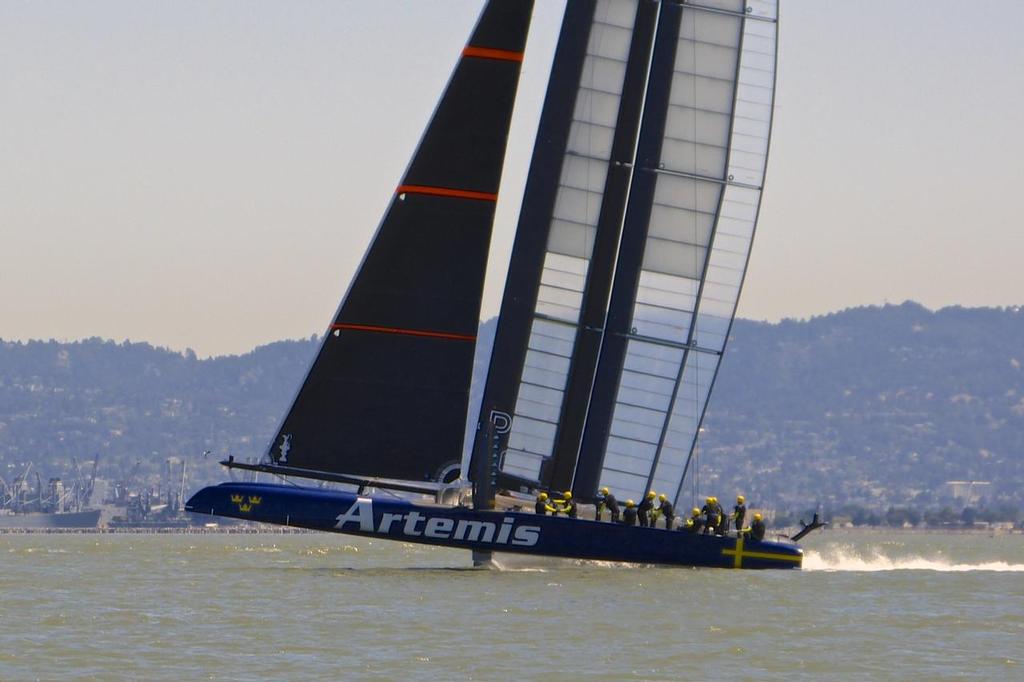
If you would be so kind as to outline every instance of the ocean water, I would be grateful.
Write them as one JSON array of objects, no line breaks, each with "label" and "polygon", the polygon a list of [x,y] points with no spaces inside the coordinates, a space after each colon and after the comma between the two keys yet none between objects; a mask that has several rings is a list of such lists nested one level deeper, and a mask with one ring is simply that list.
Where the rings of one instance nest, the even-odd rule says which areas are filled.
[{"label": "ocean water", "polygon": [[503,555],[491,569],[472,569],[466,552],[325,534],[205,535],[0,535],[0,680],[212,680],[377,679],[381,680],[766,679],[1024,679],[1024,536],[825,531],[807,538],[804,571],[755,572],[714,569],[671,569],[529,560]]}]

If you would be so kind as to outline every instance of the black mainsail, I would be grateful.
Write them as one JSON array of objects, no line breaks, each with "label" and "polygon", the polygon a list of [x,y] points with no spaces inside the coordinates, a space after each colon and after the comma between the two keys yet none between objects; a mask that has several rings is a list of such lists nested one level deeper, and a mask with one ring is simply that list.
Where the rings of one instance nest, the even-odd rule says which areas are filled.
[{"label": "black mainsail", "polygon": [[[573,94],[549,87],[521,216],[480,418],[480,433],[489,421],[502,428],[499,483],[509,487],[570,489],[586,498],[606,484],[623,497],[637,497],[653,487],[677,499],[732,322],[756,222],[767,155],[774,92],[777,4],[776,0],[601,1],[569,3],[552,77],[569,67],[556,61],[564,53],[578,63],[580,34],[588,36]],[[489,438],[476,439],[471,472],[495,449]],[[591,20],[569,22],[569,13],[586,6]],[[568,130],[561,138],[544,137],[545,130]],[[537,167],[543,152],[547,167]]]},{"label": "black mainsail", "polygon": [[484,276],[508,133],[532,8],[532,0],[491,0],[485,7],[367,253],[333,321],[316,358],[274,440],[261,470],[332,480],[383,478],[410,481],[438,481],[458,471]]}]

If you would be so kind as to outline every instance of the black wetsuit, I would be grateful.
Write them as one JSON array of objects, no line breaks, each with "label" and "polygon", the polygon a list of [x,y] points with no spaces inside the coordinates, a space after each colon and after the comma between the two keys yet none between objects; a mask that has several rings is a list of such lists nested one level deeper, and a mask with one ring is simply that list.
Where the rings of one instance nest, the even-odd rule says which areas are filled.
[{"label": "black wetsuit", "polygon": [[711,504],[705,504],[701,511],[704,519],[703,530],[704,534],[714,533],[719,522],[719,514],[715,509],[715,505]]},{"label": "black wetsuit", "polygon": [[699,517],[692,517],[687,519],[685,523],[680,528],[680,530],[693,534],[699,534],[704,524],[703,520]]},{"label": "black wetsuit", "polygon": [[622,523],[626,525],[633,526],[637,524],[638,513],[636,507],[626,507],[623,512]]},{"label": "black wetsuit", "polygon": [[570,518],[576,518],[578,510],[577,511],[577,506],[574,500],[571,499],[567,500],[562,500],[562,509],[565,514]]},{"label": "black wetsuit", "polygon": [[666,500],[660,503],[659,510],[665,521],[665,528],[671,530],[674,520],[674,510],[671,503]]},{"label": "black wetsuit", "polygon": [[638,512],[639,525],[642,527],[647,527],[652,525],[648,515],[653,509],[653,500],[646,497],[639,503]]},{"label": "black wetsuit", "polygon": [[535,506],[535,513],[542,515],[547,515],[547,510],[548,502],[545,500],[537,500]]},{"label": "black wetsuit", "polygon": [[728,519],[724,516],[724,511],[720,504],[716,502],[714,506],[718,519],[718,522],[715,528],[715,533],[718,535],[725,535],[728,528]]},{"label": "black wetsuit", "polygon": [[734,522],[737,533],[741,532],[743,527],[746,511],[745,505],[741,504],[737,504],[734,508]]},{"label": "black wetsuit", "polygon": [[620,511],[617,501],[613,494],[610,493],[598,498],[597,503],[595,508],[596,512],[596,520],[601,521],[602,507],[606,507],[610,511],[611,521],[616,524],[619,521]]},{"label": "black wetsuit", "polygon": [[764,522],[759,520],[752,521],[750,532],[750,536],[755,540],[760,541],[764,539],[766,528]]}]

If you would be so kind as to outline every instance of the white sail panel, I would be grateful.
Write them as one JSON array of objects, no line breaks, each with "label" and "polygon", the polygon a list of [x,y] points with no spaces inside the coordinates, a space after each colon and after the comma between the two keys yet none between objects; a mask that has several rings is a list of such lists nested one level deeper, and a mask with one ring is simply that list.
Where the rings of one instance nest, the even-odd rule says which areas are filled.
[{"label": "white sail panel", "polygon": [[764,21],[747,21],[744,28],[743,51],[738,77],[735,119],[732,134],[728,173],[730,181],[759,187],[763,185],[771,121],[775,76],[776,24]]},{"label": "white sail panel", "polygon": [[615,489],[620,496],[636,498],[642,493],[657,451],[663,425],[675,391],[675,384],[684,355],[682,349],[631,339],[628,344],[607,445],[601,479],[602,484]]},{"label": "white sail panel", "polygon": [[686,366],[668,424],[651,487],[673,498],[680,484],[686,460],[690,453],[720,360],[721,355],[691,352],[687,356]]},{"label": "white sail panel", "polygon": [[745,271],[760,199],[760,190],[736,186],[726,186],[709,261],[704,286],[699,304],[694,339],[697,346],[719,352],[724,349],[725,341],[734,313]]},{"label": "white sail panel", "polygon": [[600,0],[597,4],[580,81],[550,229],[538,297],[508,443],[501,470],[527,479],[538,480],[543,461],[551,456],[568,376],[571,353],[581,312],[583,294],[600,212],[637,6],[635,0]]},{"label": "white sail panel", "polygon": [[747,13],[753,18],[772,20],[777,20],[778,16],[778,0],[746,0]]},{"label": "white sail panel", "polygon": [[726,0],[701,0],[684,5],[651,213],[624,364],[616,394],[611,427],[600,481],[624,497],[638,498],[650,488],[676,498],[731,325],[745,271],[758,210],[768,148],[775,75],[775,2],[742,3]]}]

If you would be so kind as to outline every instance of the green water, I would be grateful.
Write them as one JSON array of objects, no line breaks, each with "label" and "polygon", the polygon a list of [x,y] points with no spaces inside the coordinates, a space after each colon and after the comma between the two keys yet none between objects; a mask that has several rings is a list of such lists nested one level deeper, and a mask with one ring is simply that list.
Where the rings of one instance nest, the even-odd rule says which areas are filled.
[{"label": "green water", "polygon": [[501,556],[502,569],[472,570],[465,552],[332,535],[0,535],[0,680],[472,679],[477,680],[676,679],[1024,679],[1024,536],[841,533],[825,532],[808,539],[805,571],[763,572],[651,568],[530,562]]}]

